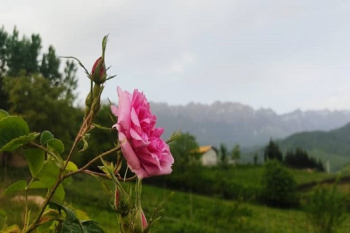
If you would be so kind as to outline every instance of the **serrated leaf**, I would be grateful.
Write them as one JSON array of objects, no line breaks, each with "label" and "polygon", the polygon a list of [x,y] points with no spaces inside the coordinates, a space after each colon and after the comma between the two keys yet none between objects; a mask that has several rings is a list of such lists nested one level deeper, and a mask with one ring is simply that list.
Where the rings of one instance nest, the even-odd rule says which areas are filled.
[{"label": "serrated leaf", "polygon": [[26,186],[27,186],[27,182],[24,180],[20,180],[12,184],[4,190],[1,194],[1,196],[3,195],[7,195],[13,193],[17,191],[21,191],[25,190]]},{"label": "serrated leaf", "polygon": [[66,217],[63,221],[62,230],[62,232],[67,232],[84,233],[83,228],[79,220],[76,216],[75,212],[71,209],[65,206],[58,204],[59,203],[50,202],[49,205],[49,207],[59,210],[59,211],[62,210],[66,213]]},{"label": "serrated leaf", "polygon": [[29,129],[28,125],[22,118],[15,116],[7,116],[9,117],[2,118],[0,121],[0,148],[4,147],[5,145],[9,143],[13,140],[25,135],[29,134]]},{"label": "serrated leaf", "polygon": [[47,142],[47,143],[49,147],[50,148],[52,149],[59,154],[62,154],[64,151],[64,145],[61,140],[57,139],[52,139]]},{"label": "serrated leaf", "polygon": [[100,227],[98,223],[92,220],[88,220],[86,221],[82,221],[81,223],[83,227],[83,232],[86,233],[104,233],[103,229]]},{"label": "serrated leaf", "polygon": [[40,143],[41,145],[45,145],[48,141],[54,139],[54,136],[50,131],[46,130],[47,131],[43,131],[40,138]]},{"label": "serrated leaf", "polygon": [[5,145],[0,149],[0,152],[5,151],[13,151],[22,146],[32,141],[34,141],[39,134],[34,132],[27,135],[21,136],[17,138],[12,140]]},{"label": "serrated leaf", "polygon": [[43,150],[36,148],[32,149],[28,149],[23,151],[24,152],[24,156],[26,159],[27,160],[30,171],[33,177],[36,177],[41,170],[43,166],[45,159],[45,153]]},{"label": "serrated leaf", "polygon": [[4,110],[2,109],[0,109],[0,120],[6,117],[10,116],[10,114]]}]

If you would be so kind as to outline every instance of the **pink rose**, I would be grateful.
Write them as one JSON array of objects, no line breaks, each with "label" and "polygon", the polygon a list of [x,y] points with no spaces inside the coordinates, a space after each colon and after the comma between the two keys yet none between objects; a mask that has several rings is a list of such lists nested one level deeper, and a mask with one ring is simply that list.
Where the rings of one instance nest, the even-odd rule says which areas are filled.
[{"label": "pink rose", "polygon": [[112,113],[118,118],[117,122],[114,126],[118,131],[118,135],[121,149],[130,169],[141,179],[147,177],[168,174],[172,172],[171,166],[175,162],[170,152],[169,146],[160,138],[164,130],[161,128],[155,128],[157,117],[151,113],[149,104],[144,95],[135,89],[132,95],[129,92],[121,90],[118,86],[117,90],[119,99],[118,107],[112,105],[111,108]]}]

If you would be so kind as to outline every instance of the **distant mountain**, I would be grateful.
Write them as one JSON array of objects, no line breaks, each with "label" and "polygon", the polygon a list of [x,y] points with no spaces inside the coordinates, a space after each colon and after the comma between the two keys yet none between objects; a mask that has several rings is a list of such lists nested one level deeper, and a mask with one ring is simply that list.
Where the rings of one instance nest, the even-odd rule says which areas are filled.
[{"label": "distant mountain", "polygon": [[172,106],[162,103],[151,103],[152,110],[157,116],[158,119],[157,126],[166,128],[165,137],[169,137],[173,131],[179,130],[193,134],[201,145],[208,144],[217,146],[221,143],[226,144],[230,150],[236,143],[243,147],[248,147],[266,144],[270,138],[275,139],[279,139],[284,138],[298,132],[322,130],[323,131],[335,129],[344,125],[350,121],[350,110],[338,111],[321,110],[313,111],[302,111],[298,110],[285,114],[278,114],[270,109],[260,109],[256,110],[249,106],[238,103],[226,102],[216,102],[210,105],[191,103],[184,106]]}]

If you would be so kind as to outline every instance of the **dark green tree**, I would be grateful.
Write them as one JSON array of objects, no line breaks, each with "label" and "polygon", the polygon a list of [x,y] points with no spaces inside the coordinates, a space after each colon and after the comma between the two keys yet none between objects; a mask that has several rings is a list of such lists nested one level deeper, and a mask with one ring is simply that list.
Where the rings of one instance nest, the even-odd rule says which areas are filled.
[{"label": "dark green tree", "polygon": [[60,64],[60,60],[56,55],[55,49],[51,46],[49,46],[48,51],[47,53],[43,54],[42,60],[40,68],[40,73],[46,78],[54,85],[58,85],[61,81],[62,77],[61,73],[59,71]]},{"label": "dark green tree", "polygon": [[262,179],[262,197],[265,203],[272,206],[283,207],[292,207],[298,205],[298,201],[296,189],[296,183],[291,174],[287,171],[285,167],[283,167],[279,161],[275,160],[268,160],[265,165],[264,173]]},{"label": "dark green tree", "polygon": [[[10,107],[9,112],[21,115],[28,123],[33,131],[40,132],[49,128],[54,134],[65,142],[70,142],[78,130],[79,126],[77,123],[82,116],[79,109],[75,109],[67,100],[59,98],[64,88],[61,86],[53,87],[49,81],[40,75],[33,75],[32,77],[22,76],[15,78],[6,78],[6,89],[8,90]],[[62,127],[63,124],[66,127]]]},{"label": "dark green tree", "polygon": [[76,73],[78,68],[77,68],[75,63],[73,61],[67,60],[66,63],[64,71],[64,78],[62,84],[64,88],[63,94],[63,98],[67,100],[71,105],[76,98],[76,96],[74,92],[76,90],[77,86],[77,82]]},{"label": "dark green tree", "polygon": [[240,147],[237,143],[233,148],[231,154],[231,159],[235,161],[235,162],[240,159],[241,155],[241,152]]},{"label": "dark green tree", "polygon": [[199,156],[198,151],[199,147],[195,137],[189,133],[182,133],[176,140],[170,144],[171,151],[173,156],[175,160],[174,166],[178,169],[182,171],[187,167],[193,165],[195,165],[199,163]]},{"label": "dark green tree", "polygon": [[38,61],[38,57],[40,53],[41,47],[41,37],[37,34],[32,34],[29,40],[25,35],[22,39],[19,39],[19,34],[18,29],[14,28],[12,35],[8,36],[6,43],[6,60],[7,70],[6,72],[7,76],[14,77],[21,75],[19,74],[30,75],[36,73],[39,71]]},{"label": "dark green tree", "polygon": [[265,162],[269,160],[271,160],[275,159],[282,162],[283,160],[283,155],[279,148],[279,146],[275,142],[270,139],[269,144],[265,147],[264,152],[264,158]]},{"label": "dark green tree", "polygon": [[295,151],[289,150],[286,154],[284,161],[284,163],[286,166],[298,169],[305,169],[309,168],[311,169],[315,169],[319,171],[324,171],[324,169],[323,165],[321,161],[316,161],[316,159],[312,157],[310,157],[306,151],[300,148],[296,148]]},{"label": "dark green tree", "polygon": [[219,150],[220,162],[221,166],[224,168],[226,168],[228,165],[228,152],[227,148],[225,144],[220,144]]}]

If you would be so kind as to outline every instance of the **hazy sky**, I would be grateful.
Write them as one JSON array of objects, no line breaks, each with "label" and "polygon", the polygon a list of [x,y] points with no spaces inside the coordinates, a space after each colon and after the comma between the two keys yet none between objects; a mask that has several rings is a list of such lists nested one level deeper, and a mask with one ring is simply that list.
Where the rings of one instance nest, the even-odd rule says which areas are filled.
[{"label": "hazy sky", "polygon": [[[109,34],[106,58],[107,66],[112,66],[109,73],[118,76],[107,83],[104,95],[113,101],[117,101],[116,90],[117,85],[124,89],[131,91],[136,88],[144,92],[149,101],[164,102],[171,104],[186,104],[190,102],[209,103],[219,100],[245,103],[255,108],[271,108],[281,114],[298,109],[350,109],[350,1],[342,0],[296,0],[292,1],[286,0],[168,0],[102,0],[98,1],[76,0],[45,1],[41,0],[12,0],[2,2],[0,6],[0,25],[4,26],[6,31],[11,32],[15,24],[22,35],[40,34],[43,41],[43,52],[51,44],[55,47],[58,55],[78,57],[87,67],[91,67],[95,59],[100,56],[102,36]],[[79,86],[80,100],[87,94],[89,83],[80,69],[79,76]]]}]

